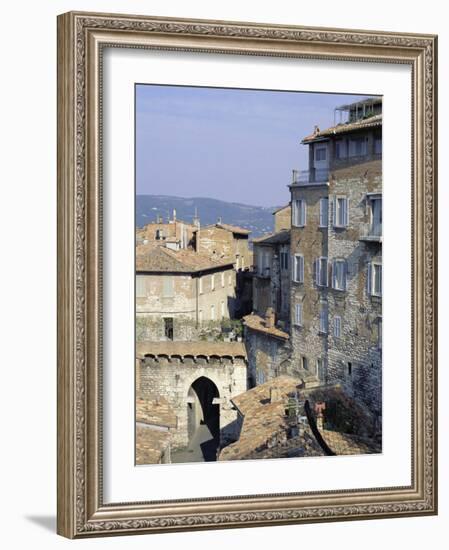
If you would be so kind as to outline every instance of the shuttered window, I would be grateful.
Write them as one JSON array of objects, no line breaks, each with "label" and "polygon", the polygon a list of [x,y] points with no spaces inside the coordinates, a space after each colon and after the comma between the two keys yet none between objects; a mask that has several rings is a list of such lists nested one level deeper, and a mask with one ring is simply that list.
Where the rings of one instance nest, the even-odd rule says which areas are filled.
[{"label": "shuttered window", "polygon": [[333,226],[339,228],[343,227],[347,227],[349,222],[349,216],[348,199],[345,197],[338,197],[338,196],[334,198],[333,219]]},{"label": "shuttered window", "polygon": [[298,227],[302,227],[306,225],[306,205],[305,201],[301,199],[293,200],[292,206],[293,204],[292,213],[292,221],[293,225]]},{"label": "shuttered window", "polygon": [[293,269],[293,281],[300,283],[304,283],[304,257],[301,255],[295,254],[294,258]]},{"label": "shuttered window", "polygon": [[323,305],[320,310],[319,327],[319,332],[325,334],[327,334],[328,330],[328,325],[327,306]]},{"label": "shuttered window", "polygon": [[172,276],[163,276],[163,297],[173,297],[174,293],[174,280]]},{"label": "shuttered window", "polygon": [[298,303],[296,304],[295,305],[295,325],[300,326],[302,326],[303,308],[302,303]]},{"label": "shuttered window", "polygon": [[144,276],[136,276],[136,297],[146,297],[146,281]]},{"label": "shuttered window", "polygon": [[319,286],[324,287],[328,285],[328,261],[326,257],[321,257],[316,260],[315,269],[315,277],[316,285]]},{"label": "shuttered window", "polygon": [[346,261],[338,259],[333,261],[332,268],[332,286],[335,290],[346,291],[346,279],[347,277],[346,272],[347,270],[346,265]]},{"label": "shuttered window", "polygon": [[320,201],[319,222],[319,226],[322,227],[327,227],[328,225],[328,198],[321,198]]},{"label": "shuttered window", "polygon": [[335,316],[334,319],[334,337],[336,338],[340,338],[341,336],[341,317],[339,316]]}]

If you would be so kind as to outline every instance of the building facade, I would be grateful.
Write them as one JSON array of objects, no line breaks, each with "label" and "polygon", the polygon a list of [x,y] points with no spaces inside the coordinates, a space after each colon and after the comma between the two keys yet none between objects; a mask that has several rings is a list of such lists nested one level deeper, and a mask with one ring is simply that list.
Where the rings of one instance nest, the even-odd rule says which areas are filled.
[{"label": "building facade", "polygon": [[309,169],[301,172],[293,170],[293,180],[290,186],[292,203],[291,253],[292,266],[291,307],[291,329],[292,361],[302,371],[308,371],[322,384],[341,383],[356,399],[360,399],[377,415],[381,415],[382,347],[382,119],[380,98],[338,108],[339,113],[346,112],[348,120],[323,131],[316,128],[313,134],[303,139],[303,143],[309,147]]},{"label": "building facade", "polygon": [[236,275],[232,261],[213,259],[192,250],[173,251],[163,246],[155,247],[141,245],[136,248],[136,313],[137,341],[187,340],[196,339],[204,325],[218,323],[223,320],[233,318],[236,298]]}]

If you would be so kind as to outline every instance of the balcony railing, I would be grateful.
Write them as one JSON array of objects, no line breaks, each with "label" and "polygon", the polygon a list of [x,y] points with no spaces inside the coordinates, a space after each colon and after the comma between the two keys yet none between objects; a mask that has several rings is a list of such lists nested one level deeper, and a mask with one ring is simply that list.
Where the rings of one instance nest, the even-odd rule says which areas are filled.
[{"label": "balcony railing", "polygon": [[328,169],[313,169],[309,170],[292,170],[292,185],[303,185],[324,183],[328,182],[329,174]]}]

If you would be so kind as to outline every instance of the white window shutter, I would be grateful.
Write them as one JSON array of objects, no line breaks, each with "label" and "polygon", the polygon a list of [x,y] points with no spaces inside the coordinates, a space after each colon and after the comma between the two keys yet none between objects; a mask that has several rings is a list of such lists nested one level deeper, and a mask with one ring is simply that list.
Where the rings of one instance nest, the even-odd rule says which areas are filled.
[{"label": "white window shutter", "polygon": [[301,202],[302,212],[302,225],[306,226],[306,203],[303,199]]},{"label": "white window shutter", "polygon": [[319,285],[319,259],[315,259],[313,263],[313,277],[315,281],[316,285],[320,286]]},{"label": "white window shutter", "polygon": [[301,283],[304,282],[304,257],[302,256],[300,256],[300,281]]},{"label": "white window shutter", "polygon": [[333,218],[332,223],[334,227],[337,226],[337,198],[335,195],[333,198],[333,205],[332,214]]},{"label": "white window shutter", "polygon": [[347,226],[349,225],[349,199],[345,199],[344,202],[345,207],[344,212],[344,225]]}]

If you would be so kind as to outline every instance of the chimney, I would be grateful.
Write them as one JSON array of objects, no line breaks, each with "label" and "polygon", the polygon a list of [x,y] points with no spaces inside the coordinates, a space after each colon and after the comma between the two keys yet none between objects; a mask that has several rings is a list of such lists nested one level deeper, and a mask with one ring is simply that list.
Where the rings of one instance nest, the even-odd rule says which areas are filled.
[{"label": "chimney", "polygon": [[270,390],[270,403],[274,403],[280,401],[281,399],[281,393],[280,388],[276,387],[271,387]]},{"label": "chimney", "polygon": [[173,209],[173,221],[176,221],[176,209]]},{"label": "chimney", "polygon": [[266,311],[265,318],[265,324],[266,328],[274,328],[275,326],[275,313],[273,308],[272,307],[268,307]]},{"label": "chimney", "polygon": [[222,219],[223,218],[219,217],[217,219],[217,224],[221,224],[222,223]]}]

